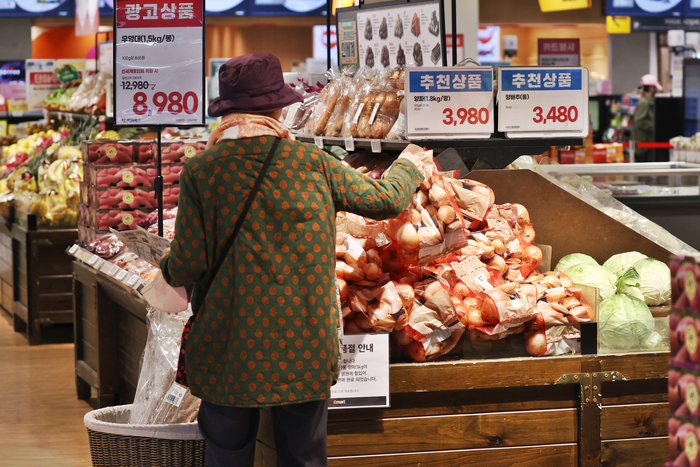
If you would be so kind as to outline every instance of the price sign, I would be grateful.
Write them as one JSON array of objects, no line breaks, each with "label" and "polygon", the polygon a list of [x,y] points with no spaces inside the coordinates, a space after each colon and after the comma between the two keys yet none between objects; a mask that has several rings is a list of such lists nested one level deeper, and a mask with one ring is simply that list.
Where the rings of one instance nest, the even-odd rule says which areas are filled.
[{"label": "price sign", "polygon": [[339,370],[338,383],[331,388],[331,397],[329,408],[390,407],[389,393],[389,334],[363,334],[361,335],[347,335],[343,336],[342,357]]},{"label": "price sign", "polygon": [[203,125],[205,108],[204,93],[204,13],[202,0],[191,0],[172,2],[161,0],[117,0],[114,18],[115,41],[114,52],[114,87],[115,125],[120,126],[171,125]]},{"label": "price sign", "polygon": [[582,67],[499,67],[499,90],[498,97],[499,115],[498,130],[506,133],[508,137],[587,137],[589,127],[588,100],[588,70]]},{"label": "price sign", "polygon": [[463,138],[488,138],[494,131],[493,112],[494,108],[493,85],[493,71],[491,67],[467,67],[463,68],[407,68],[406,73],[406,101],[407,134],[408,139],[442,139],[458,137]]}]

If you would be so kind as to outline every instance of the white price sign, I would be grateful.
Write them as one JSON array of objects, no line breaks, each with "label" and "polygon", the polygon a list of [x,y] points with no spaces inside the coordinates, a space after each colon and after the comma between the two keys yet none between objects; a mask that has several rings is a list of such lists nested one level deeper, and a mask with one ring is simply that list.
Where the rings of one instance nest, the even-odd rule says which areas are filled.
[{"label": "white price sign", "polygon": [[406,101],[407,139],[481,138],[488,138],[494,131],[494,122],[493,69],[489,67],[466,67],[462,68],[407,68],[406,73]]},{"label": "white price sign", "polygon": [[339,371],[337,384],[331,387],[331,397],[329,408],[353,408],[390,407],[389,393],[389,334],[363,334],[361,335],[344,335],[342,346],[343,353]]},{"label": "white price sign", "polygon": [[202,0],[180,0],[176,2],[168,2],[164,0],[117,0],[114,18],[114,86],[115,92],[114,105],[115,124],[136,126],[155,125],[202,125],[204,121],[205,103],[204,98],[204,13]]},{"label": "white price sign", "polygon": [[546,137],[551,136],[574,137],[587,137],[589,125],[588,100],[588,69],[581,67],[499,67],[498,118],[498,129],[511,137]]}]

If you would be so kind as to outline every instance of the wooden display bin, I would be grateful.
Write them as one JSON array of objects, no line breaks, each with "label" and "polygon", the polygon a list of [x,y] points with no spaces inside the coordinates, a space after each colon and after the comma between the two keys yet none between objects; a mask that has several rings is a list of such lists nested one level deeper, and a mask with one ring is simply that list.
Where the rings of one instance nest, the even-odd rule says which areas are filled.
[{"label": "wooden display bin", "polygon": [[140,363],[146,343],[147,334],[146,315],[147,304],[125,286],[91,267],[76,260],[72,263],[73,274],[75,322],[74,329],[76,384],[79,399],[90,399],[93,387],[96,393],[95,403],[97,408],[133,402],[138,380]]},{"label": "wooden display bin", "polygon": [[[29,345],[41,344],[46,336],[45,325],[66,324],[73,323],[71,266],[72,258],[65,253],[66,248],[77,241],[77,229],[51,230],[31,230],[13,223],[11,234],[12,238],[11,248],[12,254],[12,281],[7,281],[4,273],[8,263],[3,263],[3,269],[0,273],[3,281],[3,306],[5,302],[6,284],[13,284],[13,299],[12,310],[15,331],[27,333]],[[52,342],[58,340],[70,342],[71,332],[54,333]],[[6,245],[0,240],[0,248],[4,249]]]},{"label": "wooden display bin", "polygon": [[13,315],[14,291],[12,237],[11,226],[0,221],[0,307],[11,316]]}]

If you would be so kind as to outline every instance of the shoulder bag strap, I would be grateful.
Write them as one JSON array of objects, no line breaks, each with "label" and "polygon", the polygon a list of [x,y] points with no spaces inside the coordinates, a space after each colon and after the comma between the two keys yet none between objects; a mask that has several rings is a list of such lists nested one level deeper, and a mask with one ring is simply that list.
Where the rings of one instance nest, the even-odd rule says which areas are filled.
[{"label": "shoulder bag strap", "polygon": [[275,138],[265,161],[256,180],[255,184],[251,190],[244,206],[238,218],[232,234],[228,239],[222,251],[224,252],[217,260],[210,273],[206,288],[203,290],[208,291],[232,247],[236,237],[258,192],[264,178],[270,166],[275,153],[280,143],[280,138]]}]

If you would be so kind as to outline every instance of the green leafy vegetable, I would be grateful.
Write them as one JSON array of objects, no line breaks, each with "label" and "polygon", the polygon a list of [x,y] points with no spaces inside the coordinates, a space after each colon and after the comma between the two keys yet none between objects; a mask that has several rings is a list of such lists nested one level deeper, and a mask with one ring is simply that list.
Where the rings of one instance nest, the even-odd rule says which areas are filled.
[{"label": "green leafy vegetable", "polygon": [[657,344],[659,340],[658,333],[654,333],[654,319],[647,305],[643,302],[623,294],[616,294],[601,303],[599,307],[598,322],[600,343],[605,347],[614,349],[629,350],[644,348],[650,348]]},{"label": "green leafy vegetable", "polygon": [[671,275],[670,268],[663,262],[650,258],[646,258],[634,263],[618,280],[616,285],[619,292],[641,300],[646,304],[650,306],[660,305],[671,299]]},{"label": "green leafy vegetable", "polygon": [[615,293],[615,284],[617,277],[606,268],[597,264],[580,264],[571,267],[564,272],[569,276],[575,284],[580,284],[599,288],[599,299],[603,301]]},{"label": "green leafy vegetable", "polygon": [[564,272],[571,267],[576,265],[583,264],[598,265],[597,261],[593,258],[587,255],[579,253],[572,253],[561,258],[555,267],[554,271],[560,271]]},{"label": "green leafy vegetable", "polygon": [[622,275],[636,262],[646,258],[647,256],[636,251],[631,251],[629,252],[623,253],[611,256],[603,265],[616,275],[618,278]]}]

